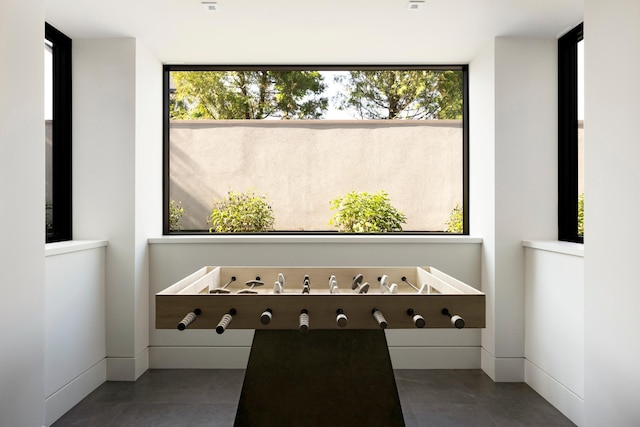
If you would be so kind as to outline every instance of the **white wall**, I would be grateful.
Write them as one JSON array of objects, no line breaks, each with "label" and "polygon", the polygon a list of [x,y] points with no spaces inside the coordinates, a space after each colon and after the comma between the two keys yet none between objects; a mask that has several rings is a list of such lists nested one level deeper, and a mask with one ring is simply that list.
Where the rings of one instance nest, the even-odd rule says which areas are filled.
[{"label": "white wall", "polygon": [[105,315],[105,242],[76,242],[58,243],[47,245],[45,268],[45,382],[46,425],[50,425],[106,380]]},{"label": "white wall", "polygon": [[161,234],[161,159],[162,153],[161,124],[161,65],[134,38],[119,39],[77,39],[73,41],[74,145],[74,239],[108,239],[106,278],[106,343],[109,379],[134,380],[147,369],[148,319],[148,283],[147,236]]},{"label": "white wall", "polygon": [[488,364],[488,349],[495,348],[495,321],[496,297],[493,284],[495,280],[495,139],[495,42],[491,41],[469,64],[469,92],[470,114],[470,183],[470,233],[474,236],[482,236],[481,287],[486,296],[486,328],[482,331],[483,363],[482,369],[495,379],[495,363]]},{"label": "white wall", "polygon": [[640,210],[638,191],[640,184],[640,147],[636,126],[640,112],[638,101],[640,82],[633,73],[640,68],[640,2],[631,0],[615,0],[604,2],[597,0],[585,0],[585,222],[585,419],[588,426],[623,426],[640,425],[640,409],[637,386],[640,382],[640,334],[636,328],[640,298],[637,270],[639,255],[640,230],[635,217]]},{"label": "white wall", "polygon": [[577,425],[584,425],[584,333],[584,262],[582,245],[578,244],[551,242],[533,242],[525,248],[526,327],[525,331],[525,381],[533,388]]},{"label": "white wall", "polygon": [[[162,235],[162,117],[162,66],[146,47],[137,41],[136,45],[135,108],[135,284],[135,355],[146,354],[149,343],[149,248],[147,242],[148,238]],[[139,363],[136,377],[147,369],[145,361],[144,365]]]},{"label": "white wall", "polygon": [[520,244],[524,236],[545,239],[555,238],[556,216],[557,112],[557,52],[555,39],[497,38],[491,45],[482,50],[470,64],[471,164],[470,168],[471,186],[471,234],[483,237],[482,289],[487,295],[487,326],[482,335],[482,368],[496,381],[523,381],[524,374],[524,252]]},{"label": "white wall", "polygon": [[0,102],[0,222],[2,229],[0,240],[0,321],[2,328],[0,343],[0,426],[41,426],[44,422],[44,243],[45,239],[44,206],[45,195],[44,94],[44,6],[41,0],[0,2],[0,44],[2,95]]},{"label": "white wall", "polygon": [[[382,237],[340,238],[325,236],[305,237],[244,238],[238,236],[229,238],[169,238],[152,240],[151,246],[150,339],[150,367],[155,368],[246,368],[253,331],[230,330],[219,336],[212,330],[155,330],[155,294],[205,265],[243,266],[433,266],[475,287],[479,286],[480,257],[481,243],[479,239],[458,238]],[[388,330],[386,334],[394,367],[409,369],[445,368],[476,369],[480,367],[480,335],[477,329],[422,330]]]}]

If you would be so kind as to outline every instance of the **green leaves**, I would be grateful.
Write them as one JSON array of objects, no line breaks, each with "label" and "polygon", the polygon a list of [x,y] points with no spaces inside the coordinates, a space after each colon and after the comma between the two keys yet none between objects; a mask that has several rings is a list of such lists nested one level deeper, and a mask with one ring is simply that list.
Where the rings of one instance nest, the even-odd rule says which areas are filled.
[{"label": "green leaves", "polygon": [[272,209],[267,199],[266,195],[257,195],[250,189],[245,192],[241,193],[230,191],[225,199],[215,201],[208,221],[211,226],[209,230],[211,233],[216,232],[265,232],[273,229],[274,219]]},{"label": "green leaves", "polygon": [[580,193],[578,197],[578,235],[580,236],[584,236],[584,193]]},{"label": "green leaves", "polygon": [[169,223],[170,231],[177,231],[181,230],[181,226],[180,226],[179,222],[181,218],[184,214],[184,208],[181,206],[181,202],[176,202],[171,199],[169,209]]},{"label": "green leaves", "polygon": [[446,232],[450,233],[463,234],[463,209],[457,204],[452,211],[448,220],[446,224],[447,225]]},{"label": "green leaves", "polygon": [[[325,94],[327,87],[321,72],[308,70],[296,71],[247,70],[243,71],[171,71],[171,77],[176,90],[170,96],[170,119],[212,119],[216,120],[277,118],[284,119],[319,119],[328,111],[329,101]],[[335,77],[335,82],[343,87],[333,99],[339,109],[349,111],[353,116],[363,119],[461,119],[463,99],[462,70],[401,70],[386,69],[382,70],[352,70]]]},{"label": "green leaves", "polygon": [[328,98],[320,96],[327,88],[319,71],[283,71],[257,70],[255,71],[175,71],[170,73],[175,86],[175,91],[170,97],[170,119],[213,119],[218,120],[241,119],[264,119],[270,117],[285,119],[296,119],[319,118],[327,110]]},{"label": "green leaves", "polygon": [[374,232],[391,232],[402,231],[401,224],[406,222],[406,216],[391,205],[388,195],[383,189],[377,193],[371,194],[366,192],[358,193],[354,191],[338,197],[330,201],[331,209],[337,211],[328,223],[343,232],[353,232],[357,233]]},{"label": "green leaves", "polygon": [[340,109],[355,111],[360,118],[367,119],[458,119],[462,118],[462,71],[404,70],[386,70],[364,71],[355,70],[350,72],[348,77],[342,76],[336,77],[336,82],[343,84],[344,92],[337,95],[335,99]]}]

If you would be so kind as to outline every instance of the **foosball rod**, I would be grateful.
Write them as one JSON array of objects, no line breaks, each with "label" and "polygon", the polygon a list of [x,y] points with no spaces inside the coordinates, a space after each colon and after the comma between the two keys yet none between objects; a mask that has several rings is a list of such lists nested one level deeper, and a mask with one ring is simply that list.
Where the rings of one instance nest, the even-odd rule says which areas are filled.
[{"label": "foosball rod", "polygon": [[195,308],[192,312],[190,312],[178,323],[177,328],[177,329],[182,331],[183,330],[187,328],[191,323],[196,320],[197,316],[201,314],[201,310],[199,308]]},{"label": "foosball rod", "polygon": [[464,328],[465,324],[465,320],[459,315],[454,315],[449,312],[448,308],[443,308],[442,310],[442,314],[449,317],[451,321],[452,325],[459,329],[460,329]]},{"label": "foosball rod", "polygon": [[223,334],[231,322],[233,317],[237,313],[236,309],[232,308],[229,312],[223,315],[220,321],[216,327],[216,332],[219,334]]},{"label": "foosball rod", "polygon": [[408,280],[406,276],[402,276],[401,280],[406,283],[410,286],[416,291],[419,293],[421,293],[421,289],[420,289],[414,285],[410,282]]},{"label": "foosball rod", "polygon": [[215,294],[223,293],[227,294],[231,291],[226,289],[230,284],[236,280],[236,276],[232,276],[228,282],[222,287],[215,288],[210,290],[210,293]]}]

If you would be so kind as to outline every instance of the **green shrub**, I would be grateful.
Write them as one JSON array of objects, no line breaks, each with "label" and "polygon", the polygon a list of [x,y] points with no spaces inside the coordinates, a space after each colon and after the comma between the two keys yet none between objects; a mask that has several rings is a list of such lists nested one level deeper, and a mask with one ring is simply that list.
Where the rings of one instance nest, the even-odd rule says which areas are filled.
[{"label": "green shrub", "polygon": [[580,236],[584,236],[584,193],[580,193],[578,197],[578,235]]},{"label": "green shrub", "polygon": [[447,225],[446,232],[450,233],[461,234],[463,233],[463,209],[457,204],[452,211],[448,220],[446,224]]},{"label": "green shrub", "polygon": [[211,226],[209,230],[211,233],[216,232],[265,232],[273,229],[274,218],[272,209],[267,199],[266,195],[257,195],[250,189],[243,193],[239,193],[232,191],[228,192],[227,197],[221,200],[214,201],[213,208],[209,217],[208,222]]},{"label": "green shrub", "polygon": [[181,202],[174,202],[176,201],[171,199],[169,209],[169,225],[170,231],[177,231],[181,230],[181,226],[180,226],[179,222],[181,218],[184,214],[184,209],[181,205]]},{"label": "green shrub", "polygon": [[338,197],[330,201],[331,209],[337,211],[330,220],[329,224],[336,227],[342,232],[354,232],[358,233],[371,232],[393,232],[402,231],[401,223],[406,223],[406,216],[391,205],[388,195],[383,189],[375,194],[370,194],[366,192],[358,193],[354,191]]}]

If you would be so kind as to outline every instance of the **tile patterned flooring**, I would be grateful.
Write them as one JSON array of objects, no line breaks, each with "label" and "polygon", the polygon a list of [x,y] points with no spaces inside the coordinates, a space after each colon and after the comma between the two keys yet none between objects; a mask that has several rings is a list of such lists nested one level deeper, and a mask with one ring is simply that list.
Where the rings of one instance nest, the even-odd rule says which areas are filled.
[{"label": "tile patterned flooring", "polygon": [[[53,427],[81,426],[86,427],[152,427],[233,426],[237,405],[244,377],[244,370],[149,370],[135,382],[106,382],[54,423]],[[395,376],[405,421],[407,427],[430,426],[470,426],[474,427],[493,426],[513,427],[518,426],[573,426],[575,425],[524,383],[495,383],[480,370],[395,370]]]}]

